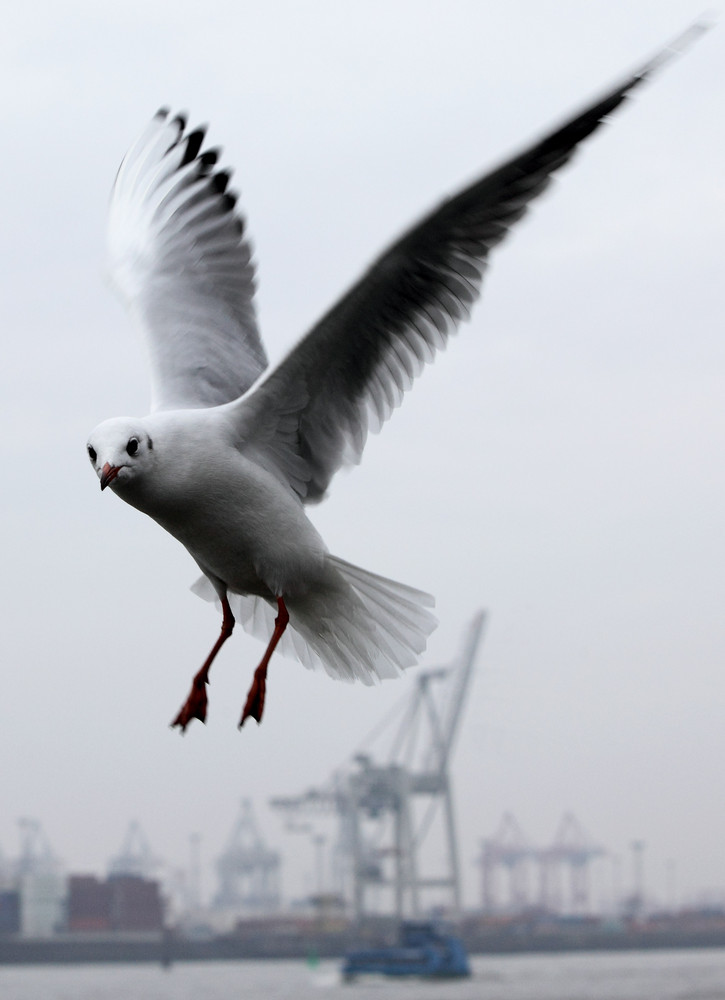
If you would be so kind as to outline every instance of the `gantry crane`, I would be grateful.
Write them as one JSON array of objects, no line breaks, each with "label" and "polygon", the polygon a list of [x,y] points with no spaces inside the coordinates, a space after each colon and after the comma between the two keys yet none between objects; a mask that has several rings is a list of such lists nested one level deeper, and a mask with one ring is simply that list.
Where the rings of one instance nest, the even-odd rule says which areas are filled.
[{"label": "gantry crane", "polygon": [[152,877],[161,864],[160,860],[154,856],[147,839],[138,821],[130,821],[123,843],[118,854],[111,859],[108,866],[108,873],[110,877],[125,875],[148,879]]},{"label": "gantry crane", "polygon": [[[503,907],[515,911],[521,911],[532,905],[529,876],[534,868],[539,868],[539,896],[537,905],[553,912],[560,912],[564,909],[577,913],[589,912],[589,867],[591,862],[605,854],[604,850],[590,839],[579,822],[570,811],[563,816],[550,846],[539,848],[532,845],[523,833],[518,823],[511,813],[505,813],[495,835],[483,841],[480,858],[482,873],[482,901],[484,910],[490,912]],[[506,872],[508,884],[508,901],[504,902],[499,875]],[[562,889],[562,875],[566,869],[569,874],[569,892],[567,898]]]},{"label": "gantry crane", "polygon": [[219,889],[212,903],[216,909],[260,913],[275,912],[279,907],[280,900],[279,885],[280,858],[278,853],[266,847],[255,819],[250,801],[243,798],[239,812],[226,846],[216,862]]},{"label": "gantry crane", "polygon": [[20,833],[20,854],[14,866],[14,874],[16,879],[29,875],[37,875],[56,874],[60,869],[60,863],[53,851],[39,821],[35,819],[21,818],[18,822]]},{"label": "gantry crane", "polygon": [[[352,897],[354,917],[359,920],[368,911],[371,894],[392,889],[395,916],[417,916],[421,911],[423,891],[435,889],[444,894],[448,911],[456,915],[461,909],[460,870],[449,764],[486,617],[480,611],[469,626],[461,655],[452,665],[421,671],[389,750],[387,763],[379,764],[369,753],[354,755],[351,765],[336,773],[326,785],[298,796],[272,799],[272,806],[284,812],[291,823],[302,813],[308,816],[335,814],[338,820],[336,856],[339,891]],[[425,875],[421,848],[441,804],[445,858],[444,871]]]}]

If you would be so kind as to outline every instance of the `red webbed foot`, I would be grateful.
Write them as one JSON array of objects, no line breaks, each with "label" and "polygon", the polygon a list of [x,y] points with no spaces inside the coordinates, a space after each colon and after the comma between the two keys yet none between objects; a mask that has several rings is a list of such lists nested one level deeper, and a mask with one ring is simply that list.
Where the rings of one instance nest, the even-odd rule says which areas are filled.
[{"label": "red webbed foot", "polygon": [[289,615],[283,597],[277,597],[278,612],[273,633],[261,662],[255,671],[253,681],[249,691],[239,725],[240,729],[248,717],[252,717],[260,724],[265,702],[267,669],[271,656],[279,641],[289,621]]},{"label": "red webbed foot", "polygon": [[235,622],[226,594],[222,599],[223,620],[220,635],[203,665],[193,679],[191,690],[183,706],[171,724],[172,727],[180,727],[183,733],[194,717],[204,723],[206,719],[208,701],[206,689],[208,682],[208,673],[217,654],[226,640],[232,633]]},{"label": "red webbed foot", "polygon": [[191,721],[196,718],[204,723],[206,719],[208,701],[206,689],[206,681],[195,677],[189,694],[185,703],[171,724],[172,727],[180,727],[183,733]]},{"label": "red webbed foot", "polygon": [[250,717],[255,719],[259,724],[261,721],[264,707],[266,691],[266,664],[257,668],[255,672],[252,684],[250,688],[239,724],[239,729],[243,726],[246,719]]}]

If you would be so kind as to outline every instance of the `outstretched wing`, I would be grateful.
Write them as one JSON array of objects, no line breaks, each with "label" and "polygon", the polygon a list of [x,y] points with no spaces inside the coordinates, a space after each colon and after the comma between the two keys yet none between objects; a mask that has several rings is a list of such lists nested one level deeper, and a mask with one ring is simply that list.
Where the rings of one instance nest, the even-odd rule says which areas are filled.
[{"label": "outstretched wing", "polygon": [[477,298],[490,253],[549,184],[553,173],[569,161],[576,149],[623,101],[627,95],[670,55],[668,49],[626,81],[541,140],[444,203],[398,240],[247,398],[236,404],[244,446],[309,503],[322,498],[333,475],[345,461],[358,461],[369,429],[379,427],[401,400],[406,389],[447,340]]},{"label": "outstretched wing", "polygon": [[159,111],[125,157],[118,172],[111,199],[108,238],[112,277],[146,336],[151,358],[152,410],[214,406],[235,399],[248,389],[266,367],[267,360],[258,334],[253,301],[255,286],[251,250],[240,215],[236,212],[236,196],[227,190],[230,171],[217,169],[218,149],[203,150],[204,128],[186,132],[185,116],[171,117],[166,109]]}]

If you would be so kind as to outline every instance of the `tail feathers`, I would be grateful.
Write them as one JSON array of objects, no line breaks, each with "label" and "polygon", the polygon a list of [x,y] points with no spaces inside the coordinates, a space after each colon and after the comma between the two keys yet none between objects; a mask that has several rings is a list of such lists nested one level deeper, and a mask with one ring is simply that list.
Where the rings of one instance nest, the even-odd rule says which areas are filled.
[{"label": "tail feathers", "polygon": [[[398,676],[403,669],[416,663],[437,623],[429,609],[435,603],[431,596],[415,589],[369,572],[334,557],[329,557],[329,571],[323,584],[304,595],[284,597],[291,619],[277,649],[287,657],[298,659],[307,668],[323,667],[332,677],[371,684],[378,679]],[[236,619],[246,631],[266,643],[272,635],[277,606],[263,598],[252,595],[229,594],[229,601]],[[206,600],[218,602],[218,597],[209,581],[203,576],[191,589]]]},{"label": "tail feathers", "polygon": [[[433,597],[414,588],[377,575],[334,557],[330,557],[330,561],[345,580],[365,608],[365,626],[379,652],[376,659],[393,664],[393,674],[379,674],[379,676],[396,676],[401,669],[415,664],[426,647],[427,638],[437,625],[437,619],[426,609],[435,606]],[[380,670],[385,665],[381,662]]]}]

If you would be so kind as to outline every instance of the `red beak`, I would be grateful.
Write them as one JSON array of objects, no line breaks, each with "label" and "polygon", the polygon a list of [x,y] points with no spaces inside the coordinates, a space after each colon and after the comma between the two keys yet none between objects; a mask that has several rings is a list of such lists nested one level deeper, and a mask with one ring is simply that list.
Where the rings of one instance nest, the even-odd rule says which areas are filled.
[{"label": "red beak", "polygon": [[108,463],[105,463],[102,470],[102,474],[100,480],[100,485],[102,491],[117,477],[121,467],[112,466]]}]

